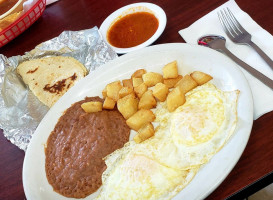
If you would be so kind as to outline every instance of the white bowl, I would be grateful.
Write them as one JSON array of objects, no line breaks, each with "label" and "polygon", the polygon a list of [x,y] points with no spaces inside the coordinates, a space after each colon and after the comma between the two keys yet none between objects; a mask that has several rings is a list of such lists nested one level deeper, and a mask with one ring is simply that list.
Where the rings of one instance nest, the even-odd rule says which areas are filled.
[{"label": "white bowl", "polygon": [[[114,49],[116,53],[124,54],[147,46],[151,44],[161,35],[165,28],[166,24],[167,21],[165,11],[164,13],[163,9],[156,5],[151,3],[135,3],[123,7],[117,10],[107,17],[101,25],[100,27],[100,31],[105,41]],[[118,48],[113,46],[108,42],[107,37],[107,32],[110,26],[119,19],[124,16],[132,13],[139,12],[141,11],[146,11],[151,13],[155,15],[155,16],[158,20],[159,24],[158,28],[154,35],[144,42],[136,46],[128,48]]]},{"label": "white bowl", "polygon": [[19,12],[23,10],[23,3],[27,0],[19,0],[13,7],[6,12],[4,14],[0,15],[0,19],[2,19],[7,16],[16,12]]}]

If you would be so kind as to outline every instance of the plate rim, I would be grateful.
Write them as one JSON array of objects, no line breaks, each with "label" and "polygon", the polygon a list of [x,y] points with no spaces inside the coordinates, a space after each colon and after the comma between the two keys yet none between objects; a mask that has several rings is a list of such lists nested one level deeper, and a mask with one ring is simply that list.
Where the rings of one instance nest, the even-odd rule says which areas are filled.
[{"label": "plate rim", "polygon": [[[104,71],[105,65],[107,68],[107,66],[117,62],[121,60],[124,60],[128,58],[134,57],[139,54],[151,51],[158,50],[160,51],[166,47],[169,48],[177,48],[175,47],[181,48],[185,48],[181,46],[187,46],[190,48],[199,48],[204,50],[213,52],[213,54],[217,53],[217,54],[222,56],[224,59],[224,55],[216,51],[201,46],[182,43],[170,43],[168,44],[164,44],[156,45],[144,48],[130,53],[122,56],[111,61],[105,64],[96,70],[97,72],[92,73],[92,76],[89,75],[85,78],[81,80],[81,82],[85,82],[83,80],[94,77],[97,73],[102,72]],[[252,127],[253,121],[253,101],[252,97],[251,90],[245,77],[241,70],[239,69],[238,65],[234,63],[232,67],[237,70],[241,77],[243,77],[243,80],[247,86],[248,90],[247,93],[251,96],[249,104],[251,105],[249,109],[249,113],[252,113],[252,118],[250,115],[249,118],[249,124],[250,122],[247,132],[247,137],[242,146],[243,147],[241,152],[237,155],[236,159],[233,163],[233,166],[229,168],[228,173],[227,173],[215,182],[214,186],[209,189],[205,194],[203,194],[202,198],[206,197],[220,185],[234,167],[240,158],[246,146],[249,139]],[[61,103],[59,102],[65,101],[66,96],[70,96],[68,94],[73,92],[67,92],[50,110],[46,115],[37,128],[30,143],[25,155],[22,172],[23,180],[23,187],[27,198],[28,194],[29,195],[25,185],[26,179],[25,172],[26,164],[26,160],[28,157],[30,149],[34,140],[32,139],[38,137],[37,131],[41,125],[43,120],[49,117],[46,117],[55,110],[52,109],[56,107]],[[73,87],[77,88],[78,83]],[[172,198],[178,197],[179,193],[174,197]],[[99,75],[101,76],[97,76],[97,79],[98,78],[103,75]],[[231,138],[230,138],[228,142],[229,142]],[[48,135],[49,136],[50,132]]]}]

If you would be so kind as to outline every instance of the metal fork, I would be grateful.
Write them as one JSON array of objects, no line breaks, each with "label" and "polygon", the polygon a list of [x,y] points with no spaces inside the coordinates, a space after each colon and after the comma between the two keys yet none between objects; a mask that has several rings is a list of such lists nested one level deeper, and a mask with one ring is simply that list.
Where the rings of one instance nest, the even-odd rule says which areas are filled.
[{"label": "metal fork", "polygon": [[232,13],[229,8],[225,9],[224,9],[217,13],[221,24],[228,37],[234,42],[240,44],[247,44],[254,48],[258,54],[262,57],[271,68],[273,71],[273,61],[256,45],[251,39],[252,36],[245,30],[237,20]]}]

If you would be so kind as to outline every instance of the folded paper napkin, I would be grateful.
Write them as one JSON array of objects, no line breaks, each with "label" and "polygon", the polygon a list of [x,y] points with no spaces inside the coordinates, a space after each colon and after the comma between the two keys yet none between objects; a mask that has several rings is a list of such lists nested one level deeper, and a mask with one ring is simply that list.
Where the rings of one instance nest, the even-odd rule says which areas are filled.
[{"label": "folded paper napkin", "polygon": [[46,3],[46,5],[52,4],[53,3],[59,0],[47,0]]},{"label": "folded paper napkin", "polygon": [[23,7],[24,13],[25,13],[29,10],[36,4],[38,0],[28,0],[24,2]]},{"label": "folded paper napkin", "polygon": [[[227,41],[226,46],[230,51],[242,60],[254,68],[273,80],[273,71],[266,63],[257,53],[253,48],[246,45],[241,45],[233,43],[228,37],[223,30],[218,18],[217,12],[221,9],[228,7],[232,12],[240,23],[252,36],[252,41],[258,45],[272,60],[273,58],[273,38],[271,34],[270,34],[256,23],[248,14],[241,10],[234,0],[230,0],[195,22],[189,27],[179,31],[179,33],[187,43],[193,44],[197,44],[197,40],[202,36],[206,35],[211,34],[221,35],[225,37]],[[254,103],[254,119],[258,118],[264,114],[273,110],[273,90],[265,85],[246,71],[244,69],[240,68],[243,72],[245,76],[248,81],[252,91]]]},{"label": "folded paper napkin", "polygon": [[[24,12],[26,12],[35,5],[35,2],[36,4],[38,0],[26,0],[28,1],[24,2],[23,6],[24,8]],[[46,0],[46,5],[52,4],[53,3],[59,0]]]}]

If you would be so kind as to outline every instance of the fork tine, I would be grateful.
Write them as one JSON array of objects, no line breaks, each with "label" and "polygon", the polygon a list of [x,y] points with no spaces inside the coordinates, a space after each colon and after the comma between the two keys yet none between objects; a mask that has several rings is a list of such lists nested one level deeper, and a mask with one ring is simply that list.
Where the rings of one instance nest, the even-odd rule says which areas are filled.
[{"label": "fork tine", "polygon": [[223,10],[224,16],[227,22],[232,29],[236,35],[240,34],[241,32],[237,26],[235,24],[229,14],[226,9]]},{"label": "fork tine", "polygon": [[225,23],[224,22],[220,13],[218,12],[217,12],[219,20],[225,32],[228,36],[229,37],[231,37],[232,39],[233,36],[226,27]]},{"label": "fork tine", "polygon": [[224,17],[224,15],[222,11],[222,10],[216,14],[218,14],[218,17],[222,26],[224,29],[224,30],[228,36],[228,37],[232,38],[231,39],[235,37],[235,34],[231,27],[229,25]]},{"label": "fork tine", "polygon": [[229,8],[227,8],[228,12],[231,17],[233,21],[241,32],[244,32],[242,31],[247,32],[241,25],[235,17]]}]

